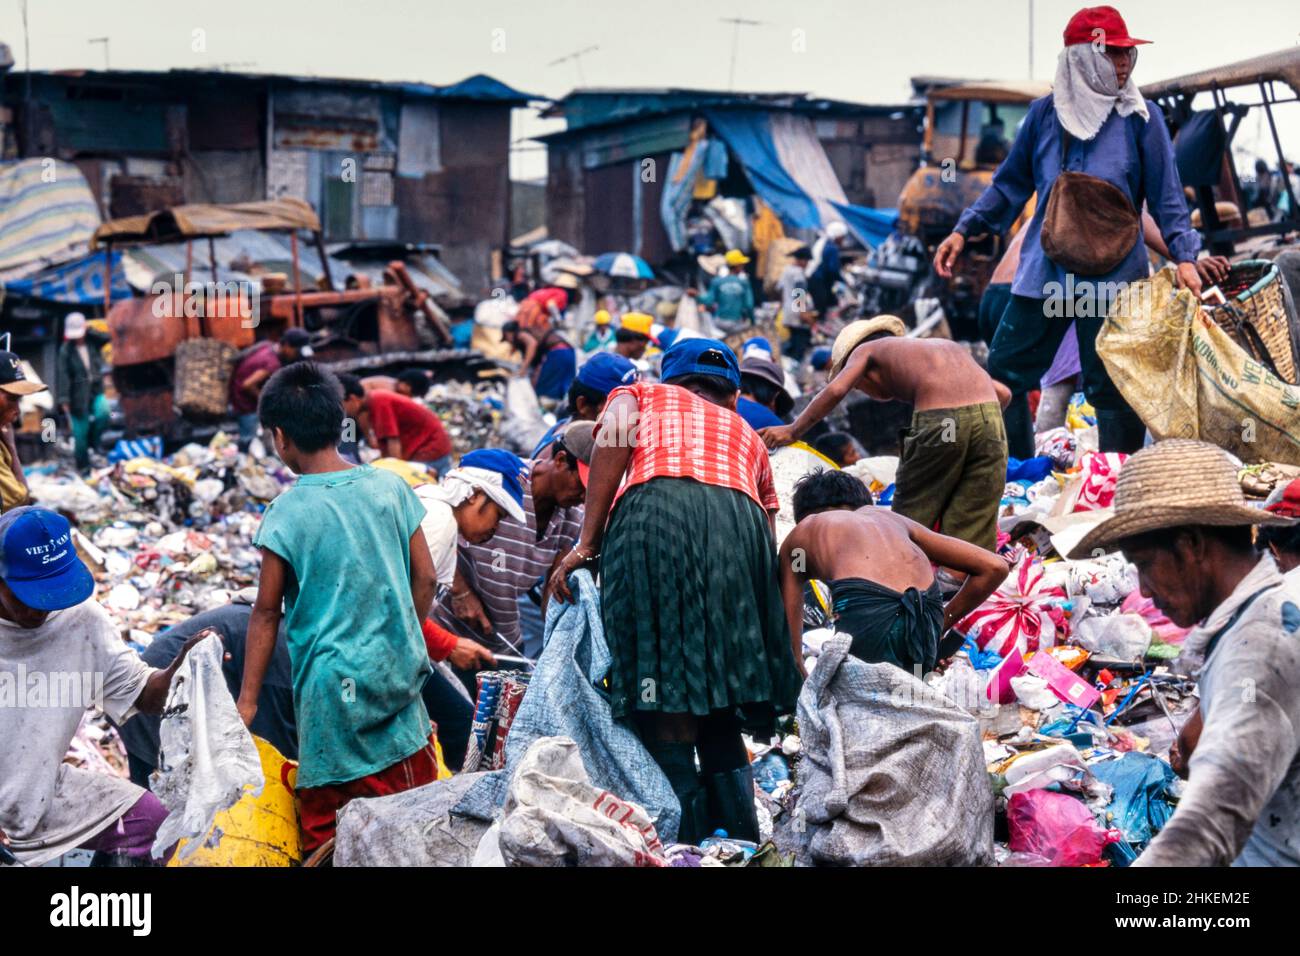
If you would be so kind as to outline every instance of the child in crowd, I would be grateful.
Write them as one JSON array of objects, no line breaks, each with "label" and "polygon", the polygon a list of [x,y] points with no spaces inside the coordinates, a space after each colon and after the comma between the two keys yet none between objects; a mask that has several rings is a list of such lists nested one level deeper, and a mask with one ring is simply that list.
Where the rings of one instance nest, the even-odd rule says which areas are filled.
[{"label": "child in crowd", "polygon": [[828,432],[815,440],[813,446],[818,452],[835,463],[838,467],[843,468],[849,467],[861,459],[862,455],[858,442],[849,434],[845,432]]},{"label": "child in crowd", "polygon": [[996,546],[998,507],[1006,484],[1007,444],[1001,409],[1011,397],[1007,389],[989,377],[963,346],[950,340],[904,338],[906,328],[898,317],[883,315],[850,323],[839,333],[833,347],[829,383],[807,406],[792,425],[766,428],[760,432],[770,449],[797,440],[825,416],[855,388],[878,400],[901,400],[914,406],[912,422],[903,440],[892,509],[922,525],[993,551]]},{"label": "child in crowd", "polygon": [[[829,470],[805,476],[794,487],[793,506],[796,528],[783,540],[780,554],[781,588],[795,656],[802,666],[803,582],[814,578],[830,585],[837,630],[852,636],[851,653],[867,663],[891,663],[919,676],[936,666],[940,638],[947,629],[981,604],[1009,574],[1004,559],[966,542],[934,532],[909,519],[873,505],[871,493],[859,479],[840,471]],[[942,602],[934,572],[935,564],[967,573],[965,581],[946,607]]]},{"label": "child in crowd", "polygon": [[248,630],[245,667],[237,709],[247,725],[255,716],[261,683],[271,657],[282,615],[291,664],[300,760],[297,783],[305,852],[314,851],[334,835],[337,811],[353,798],[380,796],[420,786],[437,778],[433,733],[420,692],[431,669],[421,627],[434,598],[436,572],[421,526],[427,512],[409,486],[395,474],[367,465],[353,466],[337,453],[344,415],[342,387],[336,378],[305,361],[281,369],[265,384],[259,404],[259,418],[282,461],[300,477],[268,506],[253,543],[263,552],[258,592]]}]

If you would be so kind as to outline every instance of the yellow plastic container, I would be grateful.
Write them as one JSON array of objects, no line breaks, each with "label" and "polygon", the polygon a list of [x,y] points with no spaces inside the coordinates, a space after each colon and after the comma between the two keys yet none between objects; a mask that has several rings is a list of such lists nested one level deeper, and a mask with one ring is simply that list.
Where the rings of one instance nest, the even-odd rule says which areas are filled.
[{"label": "yellow plastic container", "polygon": [[[187,858],[182,858],[182,851],[188,841],[182,840],[168,865],[174,867],[285,867],[297,865],[302,861],[301,843],[298,816],[294,798],[297,764],[287,759],[270,743],[254,735],[265,779],[263,790],[259,796],[246,795],[232,807],[216,815],[212,832],[203,845]],[[207,845],[218,830],[221,835],[214,845]]]}]

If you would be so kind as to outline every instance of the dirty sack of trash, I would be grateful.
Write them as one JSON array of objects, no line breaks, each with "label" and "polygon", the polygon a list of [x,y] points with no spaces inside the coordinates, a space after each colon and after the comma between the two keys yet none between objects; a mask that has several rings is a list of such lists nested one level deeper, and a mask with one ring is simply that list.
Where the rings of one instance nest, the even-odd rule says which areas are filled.
[{"label": "dirty sack of trash", "polygon": [[455,806],[484,774],[466,773],[435,781],[422,787],[383,797],[351,800],[339,813],[333,862],[337,867],[378,866],[470,866],[479,845],[490,824],[475,817],[453,812]]},{"label": "dirty sack of trash", "polygon": [[260,760],[252,737],[239,715],[222,673],[223,644],[214,633],[194,645],[172,678],[160,727],[160,768],[150,778],[151,789],[170,812],[160,827],[151,853],[157,858],[180,839],[188,841],[179,851],[182,858],[204,845],[219,844],[222,834],[212,829],[215,815],[238,802],[245,794],[259,796],[265,783]]},{"label": "dirty sack of trash", "polygon": [[646,808],[663,840],[675,838],[681,809],[666,777],[632,730],[614,719],[603,685],[612,661],[601,620],[599,592],[590,573],[584,569],[571,576],[575,603],[552,602],[548,606],[545,643],[505,741],[505,768],[484,774],[455,809],[491,822],[506,801],[507,789],[530,745],[539,738],[563,736],[575,741],[591,783]]},{"label": "dirty sack of trash", "polygon": [[486,831],[476,854],[474,866],[627,866],[664,867],[670,865],[662,843],[645,809],[591,783],[575,741],[564,737],[542,737],[532,742],[519,762],[508,789],[501,818]]},{"label": "dirty sack of trash", "polygon": [[978,720],[910,674],[893,665],[865,663],[849,655],[850,638],[839,635],[823,645],[817,664],[798,697],[798,718],[802,739],[802,757],[797,768],[801,784],[795,816],[804,823],[807,857],[813,863],[838,865],[983,865],[992,862],[994,809],[980,737]]}]

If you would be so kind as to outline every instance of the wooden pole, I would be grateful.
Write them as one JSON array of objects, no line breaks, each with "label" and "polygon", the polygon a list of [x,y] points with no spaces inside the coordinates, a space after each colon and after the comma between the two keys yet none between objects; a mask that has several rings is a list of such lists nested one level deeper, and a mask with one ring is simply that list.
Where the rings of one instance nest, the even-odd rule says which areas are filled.
[{"label": "wooden pole", "polygon": [[294,310],[296,327],[302,327],[303,323],[302,289],[301,284],[298,235],[296,229],[290,233],[291,237],[291,247],[294,287],[295,301]]},{"label": "wooden pole", "polygon": [[334,291],[334,286],[327,254],[322,233],[318,231],[314,234],[317,248],[321,260],[327,291]]}]

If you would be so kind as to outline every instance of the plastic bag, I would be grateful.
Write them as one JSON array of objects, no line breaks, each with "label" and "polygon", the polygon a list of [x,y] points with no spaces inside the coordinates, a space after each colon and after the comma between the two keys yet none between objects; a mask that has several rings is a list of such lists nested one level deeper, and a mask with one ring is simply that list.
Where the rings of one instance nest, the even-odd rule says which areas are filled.
[{"label": "plastic bag", "polygon": [[1078,626],[1076,636],[1079,644],[1094,654],[1126,661],[1135,661],[1143,658],[1151,642],[1152,632],[1146,621],[1137,614],[1117,613],[1107,616],[1095,616],[1082,621]]},{"label": "plastic bag", "polygon": [[1115,489],[1118,476],[1127,455],[1120,453],[1106,453],[1089,451],[1080,458],[1080,470],[1071,477],[1068,485],[1062,492],[1055,509],[1058,514],[1109,509],[1113,503]]},{"label": "plastic bag", "polygon": [[261,761],[251,735],[239,715],[222,671],[224,645],[215,633],[193,646],[172,679],[159,732],[161,769],[151,777],[151,788],[170,812],[159,828],[151,853],[160,858],[166,849],[183,837],[191,841],[180,851],[182,858],[197,849],[211,828],[215,815],[237,803],[247,793],[260,796],[264,783]]},{"label": "plastic bag", "polygon": [[575,742],[567,737],[539,738],[528,748],[509,787],[498,834],[499,850],[507,866],[669,866],[663,847],[647,811],[591,784]]},{"label": "plastic bag", "polygon": [[507,383],[506,389],[505,412],[499,430],[502,442],[526,456],[530,454],[550,426],[543,417],[533,385],[527,378],[512,376]]},{"label": "plastic bag", "polygon": [[1166,617],[1155,605],[1153,601],[1143,596],[1136,587],[1124,600],[1119,607],[1122,612],[1138,615],[1144,620],[1160,641],[1166,644],[1181,644],[1189,632],[1189,629],[1181,628]]},{"label": "plastic bag", "polygon": [[334,858],[334,866],[469,866],[488,826],[485,821],[453,812],[453,807],[482,775],[472,772],[440,779],[421,787],[382,797],[354,799],[339,811]]},{"label": "plastic bag", "polygon": [[1087,768],[1077,750],[1068,743],[1059,743],[1044,748],[1020,753],[999,765],[997,769],[1006,780],[1003,794],[1010,796],[1069,782],[1088,774]]},{"label": "plastic bag", "polygon": [[1128,843],[1140,846],[1146,844],[1162,829],[1175,810],[1167,798],[1175,777],[1172,768],[1164,761],[1144,753],[1129,752],[1114,760],[1096,761],[1088,766],[1094,776],[1113,787],[1115,793],[1106,809],[1109,821],[1120,830]]},{"label": "plastic bag", "polygon": [[1029,853],[1045,858],[1054,866],[1082,866],[1099,862],[1105,846],[1121,839],[1119,831],[1105,829],[1098,824],[1084,803],[1072,796],[1047,790],[1034,790],[1013,795],[1008,802],[1007,815],[1010,835],[1009,846],[1014,853]]}]

